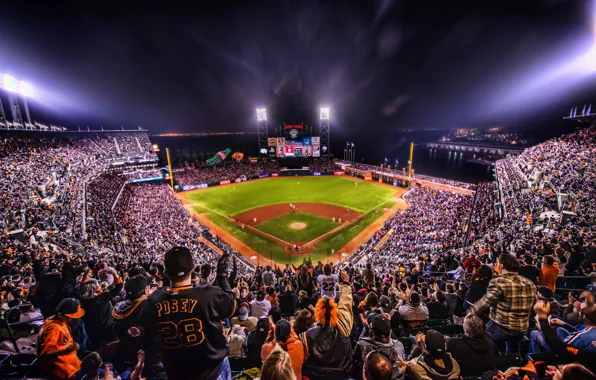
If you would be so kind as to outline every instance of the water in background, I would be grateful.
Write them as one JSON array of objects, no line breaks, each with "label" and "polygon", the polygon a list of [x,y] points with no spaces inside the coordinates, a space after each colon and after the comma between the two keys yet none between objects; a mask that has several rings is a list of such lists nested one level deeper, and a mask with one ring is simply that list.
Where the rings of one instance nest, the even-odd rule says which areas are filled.
[{"label": "water in background", "polygon": [[[382,131],[358,132],[346,134],[333,130],[330,138],[331,142],[331,151],[337,158],[343,158],[346,141],[354,142],[356,161],[369,164],[380,165],[387,159],[392,168],[398,159],[398,168],[406,167],[408,159],[410,142],[417,144],[414,153],[413,167],[416,173],[475,183],[481,181],[491,179],[492,173],[487,166],[468,162],[470,155],[451,154],[438,152],[433,155],[424,147],[423,143],[436,141],[447,133],[447,131],[416,131],[412,132]],[[257,135],[253,134],[245,135],[226,135],[191,137],[171,137],[151,136],[151,141],[161,147],[160,159],[165,163],[165,147],[169,147],[172,152],[173,159],[190,159],[196,157],[203,160],[212,156],[219,151],[229,148],[234,152],[238,151],[242,152],[247,156],[253,156],[257,154]]]}]

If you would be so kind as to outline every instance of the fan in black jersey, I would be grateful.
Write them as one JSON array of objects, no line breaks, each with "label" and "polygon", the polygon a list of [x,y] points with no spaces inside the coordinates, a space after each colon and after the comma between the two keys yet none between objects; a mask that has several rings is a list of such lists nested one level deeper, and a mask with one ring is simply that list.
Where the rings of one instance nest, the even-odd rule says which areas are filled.
[{"label": "fan in black jersey", "polygon": [[184,247],[175,247],[167,252],[164,259],[165,273],[172,283],[171,287],[157,290],[149,297],[147,306],[143,315],[143,329],[146,339],[147,345],[151,345],[157,338],[162,354],[163,362],[168,378],[172,380],[181,379],[214,380],[230,378],[230,368],[227,360],[228,346],[223,330],[221,321],[230,317],[235,312],[236,304],[227,276],[228,254],[222,256],[218,261],[214,286],[191,287],[191,274],[195,266],[189,249]]}]

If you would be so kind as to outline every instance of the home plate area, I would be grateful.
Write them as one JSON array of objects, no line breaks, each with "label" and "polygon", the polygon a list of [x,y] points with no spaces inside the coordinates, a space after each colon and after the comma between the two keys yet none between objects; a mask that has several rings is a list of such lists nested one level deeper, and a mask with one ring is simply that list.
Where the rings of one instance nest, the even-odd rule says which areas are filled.
[{"label": "home plate area", "polygon": [[295,203],[291,204],[278,204],[256,208],[234,216],[233,220],[242,226],[284,245],[287,251],[297,254],[303,254],[313,251],[317,242],[349,224],[361,218],[362,214],[350,209],[343,207],[319,203]]}]

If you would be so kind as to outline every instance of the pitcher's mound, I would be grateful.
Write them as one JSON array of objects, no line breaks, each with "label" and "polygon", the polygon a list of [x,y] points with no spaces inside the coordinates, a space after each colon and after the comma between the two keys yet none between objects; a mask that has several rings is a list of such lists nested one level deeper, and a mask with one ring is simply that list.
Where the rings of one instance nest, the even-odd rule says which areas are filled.
[{"label": "pitcher's mound", "polygon": [[291,224],[290,223],[290,228],[297,230],[300,230],[306,228],[306,223],[299,222],[295,222]]}]

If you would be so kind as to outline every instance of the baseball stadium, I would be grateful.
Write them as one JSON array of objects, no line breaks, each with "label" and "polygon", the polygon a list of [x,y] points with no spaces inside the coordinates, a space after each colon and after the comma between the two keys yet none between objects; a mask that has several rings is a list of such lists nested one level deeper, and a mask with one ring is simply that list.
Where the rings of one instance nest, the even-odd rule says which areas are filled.
[{"label": "baseball stadium", "polygon": [[596,380],[596,116],[591,109],[596,86],[596,2],[561,1],[529,2],[399,2],[392,1],[196,2],[191,7],[177,2],[104,3],[2,2],[0,12],[0,379],[89,380]]}]

